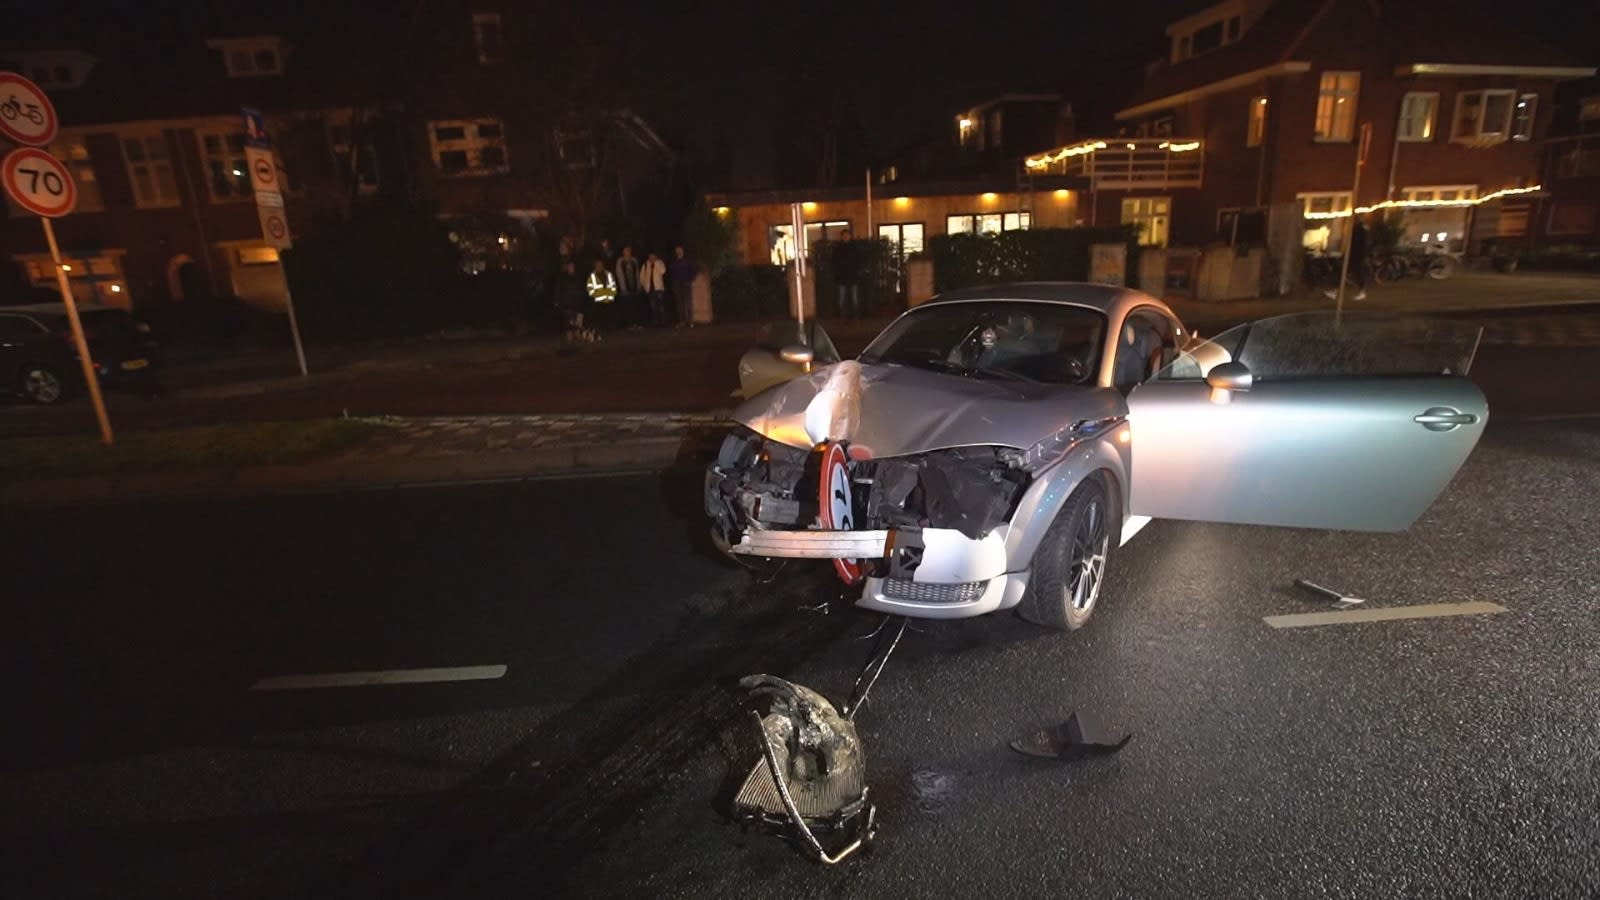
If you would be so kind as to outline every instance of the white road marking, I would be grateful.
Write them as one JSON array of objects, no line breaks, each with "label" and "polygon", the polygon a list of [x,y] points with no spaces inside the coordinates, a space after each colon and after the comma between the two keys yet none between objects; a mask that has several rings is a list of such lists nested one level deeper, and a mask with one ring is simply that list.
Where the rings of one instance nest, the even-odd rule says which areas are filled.
[{"label": "white road marking", "polygon": [[1464,602],[1381,608],[1369,608],[1271,616],[1264,617],[1263,621],[1272,628],[1290,628],[1441,617],[1503,613],[1507,611],[1504,607],[1488,602]]},{"label": "white road marking", "polygon": [[448,682],[498,679],[504,676],[507,670],[505,664],[455,667],[406,669],[266,677],[252,685],[251,690],[262,691],[381,685]]}]

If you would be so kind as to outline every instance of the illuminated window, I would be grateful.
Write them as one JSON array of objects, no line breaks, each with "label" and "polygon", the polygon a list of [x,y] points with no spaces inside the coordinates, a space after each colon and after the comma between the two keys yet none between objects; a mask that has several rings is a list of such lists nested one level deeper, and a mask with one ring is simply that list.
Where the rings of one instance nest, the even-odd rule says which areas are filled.
[{"label": "illuminated window", "polygon": [[1031,228],[1031,213],[1024,212],[1015,213],[961,214],[947,216],[946,227],[946,234],[977,233],[975,234],[997,234],[1003,231],[1024,230]]},{"label": "illuminated window", "polygon": [[1127,225],[1134,225],[1137,230],[1139,245],[1165,247],[1169,238],[1171,200],[1166,197],[1123,198],[1121,206],[1121,223]]},{"label": "illuminated window", "polygon": [[[1335,253],[1342,247],[1352,205],[1352,195],[1348,192],[1327,192],[1323,193],[1305,193],[1297,195],[1303,204],[1303,212],[1307,216],[1302,241],[1305,248],[1316,252]],[[1345,214],[1336,218],[1322,218],[1330,214]]]},{"label": "illuminated window", "polygon": [[507,148],[500,119],[486,119],[435,121],[429,123],[429,132],[434,162],[443,174],[463,176],[503,173],[509,171]]},{"label": "illuminated window", "polygon": [[1324,72],[1321,77],[1314,127],[1315,140],[1326,142],[1346,142],[1352,141],[1359,88],[1359,72]]},{"label": "illuminated window", "polygon": [[1247,130],[1247,147],[1258,147],[1263,145],[1268,101],[1264,96],[1252,97],[1249,103]]},{"label": "illuminated window", "polygon": [[902,258],[923,251],[925,246],[924,239],[925,231],[922,223],[907,223],[905,224],[886,224],[878,226],[878,237],[887,242],[898,257]]},{"label": "illuminated window", "polygon": [[496,13],[475,13],[472,17],[473,34],[479,62],[483,64],[497,63],[503,60],[503,46],[500,15]]},{"label": "illuminated window", "polygon": [[1461,142],[1495,142],[1507,140],[1511,133],[1513,116],[1518,96],[1514,90],[1482,90],[1461,93],[1457,95],[1451,140]]},{"label": "illuminated window", "polygon": [[221,201],[247,199],[253,196],[250,176],[244,153],[245,135],[241,132],[214,131],[198,133],[202,164],[213,201]]},{"label": "illuminated window", "polygon": [[1579,121],[1593,121],[1600,120],[1600,95],[1582,98],[1579,105]]},{"label": "illuminated window", "polygon": [[134,191],[136,207],[144,208],[168,207],[178,205],[180,201],[173,167],[165,135],[159,132],[153,134],[126,136],[121,141],[129,179]]},{"label": "illuminated window", "polygon": [[1520,95],[1513,111],[1511,135],[1513,141],[1530,141],[1533,137],[1538,98],[1537,94],[1526,93]]},{"label": "illuminated window", "polygon": [[1412,92],[1405,95],[1402,101],[1398,122],[1398,140],[1405,142],[1424,142],[1433,140],[1439,95],[1435,93],[1424,93]]}]

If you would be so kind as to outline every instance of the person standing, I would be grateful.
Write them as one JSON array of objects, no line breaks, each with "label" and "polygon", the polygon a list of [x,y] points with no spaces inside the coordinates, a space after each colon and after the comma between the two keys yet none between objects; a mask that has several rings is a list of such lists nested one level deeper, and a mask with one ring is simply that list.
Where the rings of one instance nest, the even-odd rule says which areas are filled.
[{"label": "person standing", "polygon": [[667,319],[665,301],[667,270],[666,263],[654,252],[650,252],[641,270],[641,283],[649,303],[649,318],[652,325],[660,326],[665,325]]},{"label": "person standing", "polygon": [[675,247],[673,259],[669,267],[669,279],[676,306],[679,327],[693,327],[692,314],[692,296],[693,284],[698,273],[695,263],[687,257],[684,246],[680,245]]},{"label": "person standing", "polygon": [[[1368,230],[1362,217],[1356,216],[1353,220],[1348,251],[1350,255],[1348,270],[1348,278],[1355,283],[1357,290],[1352,299],[1358,301],[1366,299],[1365,287],[1370,275],[1370,248]],[[1337,287],[1324,293],[1330,299],[1337,298]]]},{"label": "person standing", "polygon": [[588,303],[582,278],[576,274],[576,265],[570,258],[562,263],[562,271],[556,276],[553,288],[553,304],[563,318],[564,338],[568,343],[592,339],[586,324],[593,326],[586,315]]},{"label": "person standing", "polygon": [[617,295],[616,279],[601,260],[597,259],[586,283],[587,293],[591,301],[597,325],[602,333],[615,329],[615,303]]},{"label": "person standing", "polygon": [[624,245],[615,266],[615,273],[618,290],[618,300],[619,308],[630,329],[636,330],[642,327],[645,318],[640,276],[640,262],[633,254],[632,245]]},{"label": "person standing", "polygon": [[859,282],[861,265],[859,249],[851,238],[850,231],[845,231],[840,242],[833,250],[832,259],[832,266],[837,295],[837,312],[842,318],[859,318],[860,310]]},{"label": "person standing", "polygon": [[597,254],[598,258],[602,261],[608,270],[614,269],[617,255],[610,242],[609,239],[602,239],[599,245]]}]

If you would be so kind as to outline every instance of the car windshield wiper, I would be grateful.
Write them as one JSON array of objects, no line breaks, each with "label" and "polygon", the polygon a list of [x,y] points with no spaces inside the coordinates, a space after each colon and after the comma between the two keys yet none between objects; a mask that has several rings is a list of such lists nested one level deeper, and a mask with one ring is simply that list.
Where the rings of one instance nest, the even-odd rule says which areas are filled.
[{"label": "car windshield wiper", "polygon": [[973,366],[962,371],[970,375],[981,375],[1001,378],[1035,384],[1040,383],[1035,379],[1014,371],[986,366]]}]

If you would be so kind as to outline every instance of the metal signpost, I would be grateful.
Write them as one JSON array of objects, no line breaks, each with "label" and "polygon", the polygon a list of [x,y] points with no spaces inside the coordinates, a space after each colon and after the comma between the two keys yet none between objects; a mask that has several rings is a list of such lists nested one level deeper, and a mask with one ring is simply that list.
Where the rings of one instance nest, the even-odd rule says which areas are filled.
[{"label": "metal signpost", "polygon": [[1357,220],[1357,212],[1361,173],[1367,159],[1371,140],[1371,123],[1362,123],[1360,130],[1360,137],[1351,195],[1350,225],[1345,236],[1345,246],[1340,268],[1340,275],[1336,295],[1336,326],[1342,324],[1342,309],[1346,288],[1346,283],[1354,248],[1353,241]]},{"label": "metal signpost", "polygon": [[0,178],[12,200],[23,209],[39,216],[85,381],[97,418],[103,443],[113,445],[114,439],[99,382],[51,221],[68,214],[75,208],[77,197],[75,181],[67,167],[43,148],[56,137],[60,123],[47,96],[32,82],[13,73],[0,73],[0,134],[26,146],[13,150],[0,164]]},{"label": "metal signpost", "polygon": [[[242,110],[246,140],[246,161],[263,236],[266,243],[281,252],[292,247],[283,197],[278,176],[278,169],[262,114],[257,110],[246,108]],[[286,308],[300,372],[303,377],[309,374],[292,298],[285,283]]]}]

